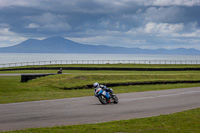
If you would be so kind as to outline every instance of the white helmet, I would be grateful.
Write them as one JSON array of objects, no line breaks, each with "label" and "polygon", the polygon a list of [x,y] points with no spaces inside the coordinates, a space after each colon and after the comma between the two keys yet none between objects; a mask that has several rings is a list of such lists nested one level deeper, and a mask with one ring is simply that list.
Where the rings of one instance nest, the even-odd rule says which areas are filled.
[{"label": "white helmet", "polygon": [[98,84],[97,82],[93,84],[94,89],[95,88],[99,87],[99,82]]}]

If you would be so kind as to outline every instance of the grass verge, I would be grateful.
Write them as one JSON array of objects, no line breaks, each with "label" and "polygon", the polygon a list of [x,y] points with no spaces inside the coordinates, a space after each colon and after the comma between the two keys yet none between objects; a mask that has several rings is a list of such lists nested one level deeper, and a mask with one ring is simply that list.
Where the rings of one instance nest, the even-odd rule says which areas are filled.
[{"label": "grass verge", "polygon": [[[41,79],[37,79],[33,81],[26,83],[20,83],[20,77],[18,76],[5,77],[7,76],[3,77],[0,77],[0,85],[1,83],[0,92],[0,104],[7,103],[23,102],[30,101],[46,100],[55,99],[67,98],[78,97],[89,96],[93,96],[93,90],[91,89],[83,89],[75,90],[77,89],[70,90],[66,90],[60,89],[54,86],[51,80],[52,80],[51,77],[46,77]],[[177,84],[157,85],[145,85],[127,86],[123,86],[113,87],[114,93],[125,93],[134,92],[149,91],[158,90],[171,89],[189,87],[199,87],[200,83],[197,83],[193,84]],[[53,75],[53,81],[54,79],[59,81],[59,79],[57,76],[56,79]],[[74,81],[75,84],[78,81]],[[67,83],[63,83],[64,85]],[[58,85],[60,86],[59,82]]]},{"label": "grass verge", "polygon": [[95,82],[98,82],[102,84],[113,83],[120,83],[137,82],[156,81],[171,81],[190,80],[200,80],[200,73],[196,72],[197,73],[185,73],[187,74],[181,73],[169,72],[164,74],[165,73],[159,74],[161,73],[153,74],[147,74],[143,73],[139,74],[133,74],[127,73],[123,74],[115,73],[112,74],[110,73],[82,74],[59,75],[48,76],[43,78],[39,78],[31,81],[27,84],[26,84],[23,86],[29,88],[33,87],[35,88],[43,86],[43,87],[52,88],[57,88],[61,89],[68,88],[88,88],[87,85],[91,85]]},{"label": "grass verge", "polygon": [[[163,81],[183,81],[188,80],[193,81],[200,80],[200,75],[199,71],[113,71],[109,70],[105,71],[93,71],[63,70],[63,73],[69,73],[71,74],[54,75],[40,78],[29,81],[26,83],[20,83],[20,76],[0,76],[0,103],[8,103],[41,100],[55,99],[75,97],[88,96],[93,95],[93,91],[84,88],[88,88],[87,85],[91,85],[95,82],[98,82],[102,84],[111,83],[117,83],[140,82]],[[119,67],[129,68],[133,67],[140,68],[177,68],[182,67],[180,68],[195,67],[200,67],[200,65],[154,65],[148,64],[150,65],[138,64],[116,64],[94,65],[84,64],[80,65],[76,64],[74,65],[48,65],[44,67],[48,67],[57,66],[61,67],[65,66],[66,67]],[[5,71],[0,73],[56,73],[56,70],[18,70],[16,71]],[[164,88],[168,89],[175,88],[193,87],[200,86],[199,84],[171,84],[167,85],[163,85],[159,86],[160,89]],[[124,86],[120,87],[113,87],[115,93],[136,92],[135,89],[138,86]],[[154,88],[151,88],[152,85],[147,86],[143,86],[139,85],[137,91],[144,91],[142,90],[149,91],[154,90]],[[67,88],[82,88],[82,90],[62,90]],[[27,66],[30,67],[38,67],[36,66]]]},{"label": "grass verge", "polygon": [[[86,85],[91,85],[95,82],[104,83],[120,83],[132,82],[155,81],[175,81],[180,80],[178,81],[189,80],[200,80],[200,75],[199,71],[182,71],[184,72],[176,71],[167,71],[169,72],[159,71],[153,72],[148,71],[144,71],[140,72],[136,71],[129,72],[123,71],[90,71],[89,73],[85,73],[85,71],[74,71],[74,73],[64,75],[54,75],[40,78],[29,81],[26,83],[20,83],[20,76],[0,76],[0,103],[8,103],[21,102],[41,100],[68,98],[76,97],[89,96],[93,95],[93,90],[89,89],[83,89],[88,87]],[[196,87],[200,86],[199,82],[194,84],[179,84],[157,85],[146,85],[130,86],[112,87],[115,93],[123,93],[143,91],[161,90],[166,89],[180,88],[189,87]],[[83,88],[77,91],[76,89],[70,90],[63,90],[63,88],[71,88]]]},{"label": "grass verge", "polygon": [[47,133],[45,132],[52,133],[58,132],[61,133],[67,133],[65,132],[74,133],[103,133],[101,132],[108,133],[159,133],[199,133],[200,131],[200,124],[199,126],[200,120],[200,109],[192,109],[194,110],[185,111],[177,113],[166,115],[162,115],[154,117],[125,120],[108,122],[95,124],[84,124],[80,125],[64,126],[59,126],[48,128],[35,128],[24,130],[13,131],[7,132],[5,133]]},{"label": "grass verge", "polygon": [[[95,70],[97,71],[89,70],[63,70],[63,73],[68,74],[109,74],[107,73],[112,74],[138,74],[136,75],[141,74],[169,74],[169,73],[172,74],[192,74],[199,73],[199,71],[121,71],[105,70]],[[15,70],[9,71],[9,70],[7,71],[0,71],[0,74],[11,74],[15,73],[14,74],[18,73],[18,74],[35,73],[57,73],[57,70]]]}]

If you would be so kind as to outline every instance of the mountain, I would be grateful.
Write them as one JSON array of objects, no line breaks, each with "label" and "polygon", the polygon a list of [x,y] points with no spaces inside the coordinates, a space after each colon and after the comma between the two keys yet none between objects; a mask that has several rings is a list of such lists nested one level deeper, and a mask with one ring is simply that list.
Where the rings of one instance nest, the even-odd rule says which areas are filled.
[{"label": "mountain", "polygon": [[0,48],[0,53],[80,53],[99,54],[164,54],[169,55],[167,54],[180,55],[200,55],[200,50],[194,49],[186,49],[182,48],[169,50],[165,49],[158,49],[154,50],[148,49],[132,48],[118,47],[114,47],[102,45],[92,45],[82,44],[66,39],[62,37],[53,37],[42,40],[30,39],[29,39],[17,45],[13,46]]}]

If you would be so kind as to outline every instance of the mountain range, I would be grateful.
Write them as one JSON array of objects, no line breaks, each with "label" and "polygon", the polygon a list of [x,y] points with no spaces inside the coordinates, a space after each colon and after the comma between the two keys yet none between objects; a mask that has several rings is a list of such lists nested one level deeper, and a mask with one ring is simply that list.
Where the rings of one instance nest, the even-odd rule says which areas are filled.
[{"label": "mountain range", "polygon": [[83,44],[71,41],[62,37],[53,37],[42,40],[32,39],[29,39],[19,44],[13,46],[0,48],[0,53],[71,53],[90,54],[152,54],[179,55],[200,55],[200,50],[194,49],[188,49],[182,48],[167,50],[169,49],[158,49],[154,50],[150,49],[132,48],[118,47],[102,45],[91,45]]}]

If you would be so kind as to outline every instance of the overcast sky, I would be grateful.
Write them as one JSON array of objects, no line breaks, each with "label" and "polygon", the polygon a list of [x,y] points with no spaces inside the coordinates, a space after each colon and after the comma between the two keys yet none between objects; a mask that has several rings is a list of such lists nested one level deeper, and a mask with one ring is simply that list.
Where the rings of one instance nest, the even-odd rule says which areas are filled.
[{"label": "overcast sky", "polygon": [[11,46],[30,38],[41,39],[54,36],[62,36],[68,39],[85,44],[102,45],[145,48],[152,49],[165,48],[169,49],[180,48],[193,48],[200,49],[200,0],[0,0],[0,47]]}]

